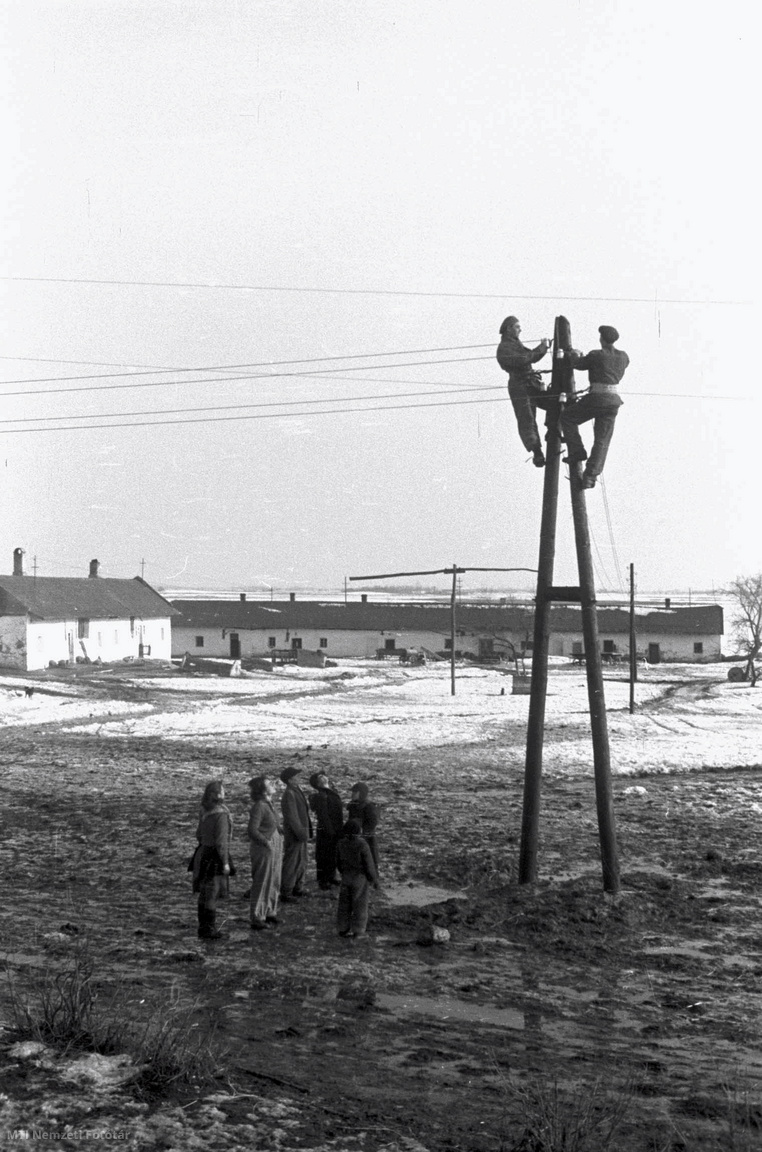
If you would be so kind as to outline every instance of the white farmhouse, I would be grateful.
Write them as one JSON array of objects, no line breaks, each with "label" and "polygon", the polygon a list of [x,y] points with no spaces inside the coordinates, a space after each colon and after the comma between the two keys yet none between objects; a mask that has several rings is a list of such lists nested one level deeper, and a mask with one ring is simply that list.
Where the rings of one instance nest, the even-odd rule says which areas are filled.
[{"label": "white farmhouse", "polygon": [[0,576],[0,665],[26,671],[38,670],[60,662],[97,661],[107,662],[142,657],[169,661],[171,654],[171,619],[175,612],[169,602],[139,577],[131,579],[99,578],[97,560],[90,561],[89,577],[83,578],[40,577],[24,575],[23,552],[18,547],[14,552],[13,576]]},{"label": "white farmhouse", "polygon": [[[408,649],[422,649],[448,656],[452,646],[450,608],[436,605],[353,602],[344,604],[313,601],[248,601],[243,593],[238,600],[173,600],[178,615],[173,620],[173,654],[233,658],[261,658],[295,650],[322,652],[327,658],[394,656]],[[635,616],[637,655],[651,662],[709,662],[720,659],[724,612],[719,604],[640,611]],[[532,607],[490,604],[464,604],[456,608],[455,651],[460,655],[482,661],[531,652],[534,618]],[[573,658],[582,653],[582,620],[579,608],[556,606],[551,611],[550,656]],[[630,616],[626,609],[598,607],[598,631],[603,658],[622,659],[629,651]]]}]

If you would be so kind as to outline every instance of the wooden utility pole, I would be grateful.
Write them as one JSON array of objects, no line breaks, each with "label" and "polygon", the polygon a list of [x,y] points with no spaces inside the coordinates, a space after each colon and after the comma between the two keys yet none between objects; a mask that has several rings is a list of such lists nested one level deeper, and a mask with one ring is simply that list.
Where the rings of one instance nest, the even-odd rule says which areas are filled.
[{"label": "wooden utility pole", "polygon": [[553,362],[546,417],[546,455],[535,615],[530,703],[527,733],[523,814],[519,869],[519,883],[536,883],[544,728],[547,690],[551,606],[553,602],[579,602],[581,607],[591,725],[604,890],[618,892],[619,881],[610,775],[610,759],[600,650],[598,639],[593,571],[584,490],[581,484],[581,467],[579,463],[570,464],[571,495],[579,576],[579,587],[558,587],[553,585],[561,444],[559,417],[564,398],[574,396],[574,378],[570,354],[572,348],[569,321],[562,315],[555,320]]},{"label": "wooden utility pole", "polygon": [[536,569],[522,568],[493,568],[489,567],[461,568],[454,563],[451,568],[411,572],[400,572],[389,574],[384,574],[349,577],[350,581],[391,579],[405,576],[452,574],[452,580],[450,606],[450,645],[451,695],[455,696],[456,688],[455,666],[456,662],[455,650],[456,638],[456,611],[457,579],[458,575],[471,571],[496,572],[536,572]]},{"label": "wooden utility pole", "polygon": [[635,684],[637,680],[637,659],[635,617],[635,591],[634,564],[630,563],[630,601],[629,624],[629,711],[632,715],[635,710]]}]

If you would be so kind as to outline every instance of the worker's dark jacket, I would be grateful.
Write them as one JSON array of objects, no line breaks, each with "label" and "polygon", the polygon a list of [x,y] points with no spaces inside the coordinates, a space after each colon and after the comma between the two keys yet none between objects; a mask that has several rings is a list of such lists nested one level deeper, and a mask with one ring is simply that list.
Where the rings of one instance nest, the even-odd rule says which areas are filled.
[{"label": "worker's dark jacket", "polygon": [[522,396],[540,389],[541,379],[536,371],[532,370],[532,365],[547,353],[542,347],[532,350],[524,346],[517,337],[508,335],[502,339],[497,349],[496,358],[501,368],[509,374],[508,387],[510,397]]},{"label": "worker's dark jacket", "polygon": [[365,800],[349,801],[347,808],[349,819],[357,819],[361,824],[361,835],[366,839],[374,837],[379,821],[379,811],[377,806],[372,802]]},{"label": "worker's dark jacket", "polygon": [[338,836],[343,826],[343,805],[340,797],[334,789],[328,788],[320,788],[311,794],[309,798],[309,804],[317,821],[318,837],[322,838],[322,834],[333,837]]},{"label": "worker's dark jacket", "polygon": [[286,842],[306,842],[312,838],[313,832],[307,799],[299,787],[289,783],[283,793],[281,799],[281,804]]},{"label": "worker's dark jacket", "polygon": [[337,846],[336,861],[337,867],[342,876],[342,880],[345,884],[355,878],[364,877],[372,884],[377,884],[377,871],[368,845],[364,838],[356,835],[340,838]]},{"label": "worker's dark jacket", "polygon": [[572,357],[573,368],[586,369],[588,373],[591,393],[616,393],[620,382],[629,364],[629,356],[623,351],[610,346],[592,350],[584,356],[575,353]]}]

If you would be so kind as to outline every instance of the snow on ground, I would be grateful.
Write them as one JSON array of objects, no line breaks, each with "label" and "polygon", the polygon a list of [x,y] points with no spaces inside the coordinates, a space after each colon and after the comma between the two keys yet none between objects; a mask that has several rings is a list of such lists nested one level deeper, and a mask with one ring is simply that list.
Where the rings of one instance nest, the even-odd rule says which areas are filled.
[{"label": "snow on ground", "polygon": [[[4,679],[0,686],[0,721],[3,725],[65,723],[74,732],[167,739],[227,738],[295,748],[329,746],[332,752],[394,750],[412,756],[416,749],[457,745],[482,747],[486,766],[523,762],[529,696],[511,694],[512,678],[504,669],[457,668],[455,696],[451,692],[449,664],[437,664],[418,669],[348,660],[336,669],[297,669],[290,666],[240,681],[210,677],[120,678],[105,701],[102,681],[88,693],[84,684],[46,682],[44,689],[27,698],[23,689],[32,679]],[[762,690],[727,682],[727,665],[660,665],[639,670],[635,714],[629,714],[629,686],[624,669],[606,670],[605,690],[613,772],[620,774],[762,764]],[[550,668],[543,763],[546,771],[574,774],[591,771],[592,755],[585,671],[565,665]],[[146,703],[119,700],[119,684],[146,691]]]}]

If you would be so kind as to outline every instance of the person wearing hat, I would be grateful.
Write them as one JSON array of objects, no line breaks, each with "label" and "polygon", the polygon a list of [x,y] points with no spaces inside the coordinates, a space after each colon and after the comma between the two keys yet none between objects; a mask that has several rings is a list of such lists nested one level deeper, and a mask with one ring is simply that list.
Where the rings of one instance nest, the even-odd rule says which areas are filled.
[{"label": "person wearing hat", "polygon": [[[593,488],[604,467],[619,408],[623,402],[618,390],[618,386],[629,364],[629,356],[614,346],[620,337],[618,331],[613,326],[603,325],[599,327],[600,348],[592,350],[586,355],[572,350],[571,359],[573,367],[588,370],[590,390],[578,400],[565,406],[560,417],[560,428],[567,445],[567,462],[571,463],[589,460],[582,476],[582,487]],[[593,444],[589,459],[579,432],[579,425],[594,420]]]},{"label": "person wearing hat", "polygon": [[250,892],[250,923],[252,929],[261,930],[279,923],[278,917],[283,855],[283,834],[272,803],[275,792],[274,782],[266,776],[257,776],[249,781],[251,805],[247,830],[250,856],[252,881]]},{"label": "person wearing hat", "polygon": [[340,883],[336,878],[336,850],[338,838],[343,825],[343,806],[340,796],[331,786],[327,776],[323,771],[311,774],[309,782],[314,791],[309,798],[309,806],[316,818],[315,853],[316,874],[319,888],[325,890]]},{"label": "person wearing hat", "polygon": [[545,355],[549,347],[549,341],[543,339],[535,350],[530,350],[519,341],[521,326],[516,316],[508,316],[502,323],[499,330],[501,341],[497,349],[496,357],[501,368],[508,373],[508,393],[516,417],[520,439],[527,451],[531,452],[534,465],[538,467],[544,466],[545,458],[536,421],[536,409],[546,407],[544,389],[540,375],[531,366]]},{"label": "person wearing hat", "polygon": [[281,771],[280,779],[286,786],[281,798],[284,832],[284,845],[281,881],[281,900],[287,903],[295,901],[303,895],[307,867],[308,843],[312,836],[312,827],[307,799],[295,779],[302,770],[293,766]]}]

